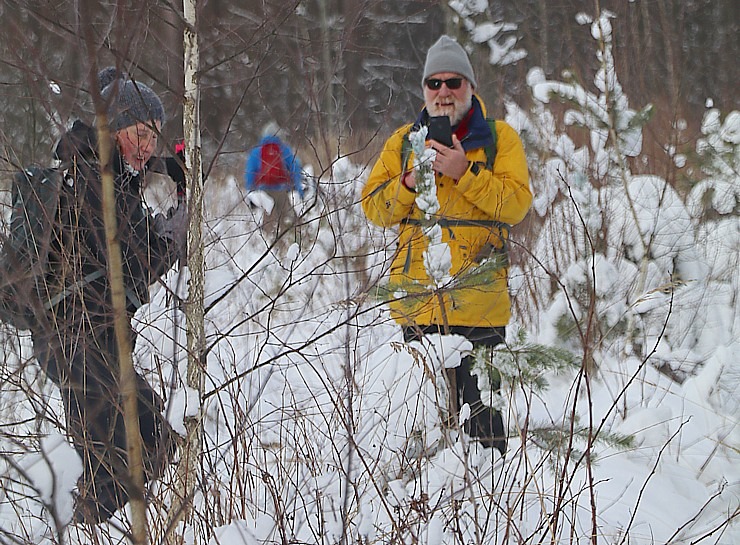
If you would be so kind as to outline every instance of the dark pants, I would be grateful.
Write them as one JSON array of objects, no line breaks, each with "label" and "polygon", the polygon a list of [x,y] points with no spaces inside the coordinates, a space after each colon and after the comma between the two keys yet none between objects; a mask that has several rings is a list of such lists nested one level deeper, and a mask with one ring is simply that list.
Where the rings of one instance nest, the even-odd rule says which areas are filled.
[{"label": "dark pants", "polygon": [[[261,228],[270,243],[275,241],[278,236],[294,226],[297,219],[292,204],[290,191],[286,189],[277,190],[263,189],[274,201],[273,209],[269,214],[265,214]],[[287,239],[291,243],[293,237]]]},{"label": "dark pants", "polygon": [[[63,335],[58,331],[48,334],[33,332],[34,348],[37,358],[49,377],[59,386],[64,404],[69,436],[83,462],[83,474],[78,483],[79,494],[75,515],[77,520],[94,523],[106,520],[129,500],[127,489],[129,481],[127,445],[119,381],[118,351],[113,329],[109,327],[92,335],[79,336],[72,342],[60,342]],[[146,479],[158,478],[175,452],[172,431],[162,414],[163,402],[141,376],[137,375],[139,425],[143,444],[143,455]]]},{"label": "dark pants", "polygon": [[[481,392],[478,386],[478,377],[471,372],[474,362],[474,358],[471,354],[463,358],[460,365],[454,369],[454,379],[456,387],[454,408],[457,413],[462,405],[468,403],[471,409],[471,416],[462,429],[472,437],[477,438],[485,448],[496,448],[503,455],[506,450],[506,435],[501,414],[497,411],[483,404],[481,400]],[[449,333],[463,336],[473,343],[473,349],[482,346],[491,348],[505,341],[505,327],[485,328],[450,326]],[[432,325],[426,326],[403,327],[404,341],[419,340],[425,334],[444,333],[442,326]],[[496,379],[492,379],[491,389],[494,393],[500,389],[500,382]]]}]

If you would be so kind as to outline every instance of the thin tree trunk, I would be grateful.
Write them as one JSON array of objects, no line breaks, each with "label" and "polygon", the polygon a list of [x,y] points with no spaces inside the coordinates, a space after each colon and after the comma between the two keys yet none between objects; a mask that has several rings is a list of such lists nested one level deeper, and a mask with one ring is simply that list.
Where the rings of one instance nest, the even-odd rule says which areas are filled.
[{"label": "thin tree trunk", "polygon": [[[337,125],[336,121],[337,117],[337,100],[341,105],[341,97],[334,97],[335,85],[335,73],[338,63],[335,63],[333,58],[334,42],[334,36],[332,24],[329,17],[328,0],[321,0],[318,2],[319,12],[319,17],[321,28],[321,40],[323,72],[326,79],[324,88],[322,94],[322,104],[323,114],[326,120],[326,126],[331,134],[335,133],[337,129]],[[339,92],[339,86],[335,88]]]},{"label": "thin tree trunk", "polygon": [[103,113],[98,113],[96,120],[99,148],[99,156],[102,169],[103,208],[108,258],[108,270],[114,316],[114,327],[118,352],[119,371],[127,449],[129,478],[126,488],[132,513],[132,541],[134,545],[143,545],[147,543],[147,522],[146,505],[144,497],[144,470],[138,408],[138,393],[136,375],[133,365],[129,323],[126,308],[126,297],[124,285],[121,249],[117,236],[117,225],[114,180],[110,168],[111,150],[107,116]]},{"label": "thin tree trunk", "polygon": [[[186,322],[188,355],[187,376],[187,386],[199,392],[199,400],[203,398],[204,320],[204,258],[202,238],[203,203],[203,179],[202,172],[199,109],[199,56],[196,19],[197,0],[183,0],[184,23],[184,71],[185,87],[183,121],[185,144],[185,164],[187,171],[188,184],[187,188],[189,213],[188,244],[188,266],[190,274],[186,307]],[[170,530],[174,529],[179,521],[185,520],[192,515],[192,501],[195,493],[202,450],[202,422],[200,406],[196,415],[186,419],[187,438],[183,447],[177,478],[177,496],[168,526]]]},{"label": "thin tree trunk", "polygon": [[144,470],[138,408],[138,391],[135,371],[133,366],[129,319],[127,314],[121,248],[117,236],[118,228],[117,223],[114,180],[111,168],[111,137],[104,103],[101,97],[96,78],[97,66],[95,55],[96,49],[92,35],[92,22],[88,21],[83,26],[92,69],[90,89],[95,106],[99,161],[101,175],[103,214],[107,253],[108,257],[107,262],[119,366],[119,376],[127,450],[128,472],[128,481],[125,485],[131,509],[131,537],[133,545],[146,545],[148,541],[146,505],[144,495]]}]

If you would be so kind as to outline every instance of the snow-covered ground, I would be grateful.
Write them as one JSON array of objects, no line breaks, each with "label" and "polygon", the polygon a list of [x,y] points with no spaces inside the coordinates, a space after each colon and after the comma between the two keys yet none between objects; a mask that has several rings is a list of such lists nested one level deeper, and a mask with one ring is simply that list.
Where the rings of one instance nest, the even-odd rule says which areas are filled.
[{"label": "snow-covered ground", "polygon": [[[171,423],[181,430],[184,416],[201,407],[205,414],[205,449],[195,506],[214,531],[211,543],[249,544],[282,542],[282,536],[300,543],[340,542],[344,526],[354,542],[489,543],[553,541],[560,543],[587,542],[593,529],[604,543],[736,543],[740,537],[738,526],[725,525],[738,508],[737,390],[727,390],[727,376],[738,378],[738,341],[716,348],[704,364],[680,385],[637,357],[605,357],[588,378],[579,371],[533,371],[548,387],[506,381],[502,395],[511,436],[506,458],[440,425],[440,411],[445,405],[442,366],[455,366],[470,345],[459,337],[431,337],[428,343],[405,343],[380,301],[363,295],[347,260],[333,258],[335,241],[306,226],[302,242],[281,244],[270,252],[233,178],[209,194],[206,307],[249,271],[248,275],[207,313],[209,357],[204,402],[184,387],[185,351],[172,342],[184,319],[164,290],[155,288],[152,302],[140,311],[136,363],[168,396]],[[45,505],[53,505],[61,522],[71,517],[71,494],[81,463],[62,436],[46,427],[41,452],[5,457],[4,501],[0,506],[3,531],[38,543],[57,543]],[[161,531],[171,497],[170,480],[152,485],[151,528]],[[364,226],[365,234],[344,234],[346,245],[385,245],[384,234]],[[357,171],[340,163],[334,177],[358,188]],[[3,408],[30,414],[29,401],[19,394]],[[97,530],[100,542],[121,542],[112,526]],[[87,543],[86,529],[67,529],[69,543]],[[380,249],[369,256],[368,269],[379,271],[385,257]],[[33,492],[8,478],[22,474],[38,489]],[[631,436],[634,442],[624,447],[608,437]],[[186,543],[195,542],[194,526],[185,527]],[[517,349],[516,324],[511,324],[510,340]],[[178,271],[171,271],[170,286],[178,286]],[[509,358],[509,366],[525,365],[516,358]],[[561,429],[561,441],[547,441]]]}]

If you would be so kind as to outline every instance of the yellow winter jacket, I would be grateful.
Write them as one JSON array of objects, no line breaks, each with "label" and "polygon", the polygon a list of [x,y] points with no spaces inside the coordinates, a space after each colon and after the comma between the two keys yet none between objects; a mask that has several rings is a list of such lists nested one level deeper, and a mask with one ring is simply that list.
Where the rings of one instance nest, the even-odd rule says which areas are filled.
[{"label": "yellow winter jacket", "polygon": [[[503,121],[496,121],[497,149],[493,170],[485,169],[486,153],[484,148],[467,150],[466,155],[471,165],[458,182],[437,173],[436,184],[440,209],[434,218],[443,228],[443,239],[450,247],[453,282],[434,294],[422,259],[428,243],[420,224],[423,214],[415,204],[416,193],[401,184],[403,139],[412,125],[399,128],[387,141],[363,188],[362,209],[369,220],[382,227],[399,226],[398,246],[391,266],[390,283],[396,294],[390,304],[393,317],[401,324],[495,327],[507,325],[511,315],[505,265],[490,274],[471,276],[479,260],[492,248],[494,253],[504,253],[509,226],[518,223],[525,217],[532,201],[526,160],[521,140],[512,127]],[[486,106],[479,100],[484,116]],[[407,165],[413,166],[413,153]]]}]

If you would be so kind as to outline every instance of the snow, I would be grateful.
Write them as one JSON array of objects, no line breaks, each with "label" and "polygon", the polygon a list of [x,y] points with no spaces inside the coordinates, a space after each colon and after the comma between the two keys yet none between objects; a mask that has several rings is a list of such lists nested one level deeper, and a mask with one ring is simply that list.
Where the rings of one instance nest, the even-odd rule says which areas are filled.
[{"label": "snow", "polygon": [[[261,241],[250,239],[248,227],[242,237],[241,268],[259,263],[254,276],[215,307],[207,321],[209,343],[228,331],[208,359],[210,401],[202,404],[194,391],[178,385],[168,395],[170,420],[182,434],[181,421],[199,407],[205,416],[207,458],[203,461],[209,489],[222,489],[221,500],[207,499],[202,490],[196,497],[196,509],[227,498],[249,506],[232,512],[231,520],[215,527],[208,542],[253,545],[278,541],[283,531],[298,542],[319,542],[319,534],[336,541],[343,531],[339,511],[344,501],[343,484],[349,474],[354,484],[350,533],[357,537],[383,543],[395,520],[406,521],[405,534],[426,543],[455,543],[454,519],[464,535],[490,543],[510,525],[521,537],[536,536],[561,496],[570,515],[560,520],[556,541],[565,543],[571,531],[584,536],[590,531],[593,487],[600,536],[628,536],[632,544],[692,542],[719,525],[738,505],[740,482],[735,446],[740,442],[737,425],[738,345],[719,345],[681,386],[641,361],[603,353],[598,379],[591,379],[591,393],[576,385],[584,378],[578,373],[545,374],[550,387],[536,393],[525,384],[504,386],[505,415],[513,434],[506,459],[441,426],[439,411],[446,394],[441,369],[457,365],[471,345],[461,337],[433,336],[407,345],[383,308],[363,309],[340,304],[336,276],[292,286],[283,296],[296,303],[253,315],[268,290],[261,281],[285,274],[325,270],[325,250],[292,246],[259,262]],[[564,465],[533,442],[522,443],[515,430],[567,427],[574,413],[579,421],[604,425],[604,432],[634,436],[634,445],[624,450],[598,441],[591,446],[595,462],[569,466],[569,492],[562,496],[558,489]],[[154,369],[154,359],[176,357],[179,363],[161,374],[183,377],[185,353],[174,349],[170,340],[175,313],[161,289],[137,317],[140,334],[136,352],[140,369]],[[53,543],[43,536],[45,513],[39,503],[53,500],[65,521],[71,516],[71,489],[80,470],[80,460],[68,449],[60,464],[51,466],[59,483],[55,492],[40,486],[36,522],[22,521],[42,543]],[[603,255],[592,263],[574,264],[562,281],[578,286],[594,271],[596,291],[605,300],[622,289],[620,269]],[[226,266],[224,245],[213,244],[208,247],[208,261],[223,264],[207,272],[206,293],[219,295],[237,276]],[[672,257],[691,248],[680,243],[681,230],[668,230],[664,246]],[[644,216],[642,227],[657,237],[681,216],[662,223]],[[271,490],[279,494],[280,513],[290,512],[293,522],[281,531]],[[737,527],[729,527],[711,541],[729,545],[739,537]],[[207,220],[214,235],[232,228],[222,217]],[[17,514],[1,509],[4,528],[19,528]],[[490,506],[499,504],[517,506],[513,521]],[[610,305],[605,308],[610,325],[626,311]],[[26,454],[23,467],[39,466],[40,457]],[[33,473],[29,482],[50,482],[44,473]],[[655,187],[650,180],[639,179],[641,191]],[[351,406],[346,380],[347,372],[353,379]],[[581,452],[588,444],[577,438],[574,449]],[[473,523],[483,517],[492,521],[484,528]],[[352,417],[351,444],[346,426],[349,413]],[[555,335],[548,341],[545,327],[538,341],[555,342]],[[667,345],[662,353],[666,358],[676,353]],[[350,444],[355,445],[354,464],[349,460]],[[470,407],[464,406],[459,419],[464,420]],[[448,506],[459,505],[454,518]],[[705,335],[723,327],[718,322]],[[497,499],[477,503],[475,497]],[[321,520],[320,531],[311,520]]]},{"label": "snow", "polygon": [[[530,243],[532,259],[509,271],[517,312],[496,361],[503,377],[501,395],[484,392],[483,399],[501,408],[510,433],[506,458],[446,424],[446,369],[457,367],[473,346],[461,336],[431,335],[408,344],[372,285],[385,277],[397,234],[367,225],[359,208],[359,193],[368,170],[345,159],[335,162],[319,205],[306,211],[306,224],[289,243],[272,245],[259,228],[263,209],[269,211],[271,199],[253,191],[248,198],[233,177],[219,182],[206,194],[206,344],[205,395],[186,386],[185,319],[177,299],[186,299],[188,271],[171,270],[136,317],[136,369],[167,399],[167,417],[182,436],[186,417],[203,416],[204,448],[194,502],[195,522],[175,528],[187,544],[350,543],[590,543],[595,529],[599,543],[740,544],[740,430],[737,419],[740,409],[740,229],[737,157],[740,113],[721,114],[709,101],[696,151],[704,157],[702,177],[685,198],[658,176],[632,174],[623,159],[641,155],[641,131],[607,59],[591,90],[571,82],[548,81],[539,69],[527,77],[535,103],[528,111],[507,101],[507,120],[523,134],[529,148],[548,152],[529,156],[540,235]],[[65,543],[127,543],[121,532],[109,524],[92,532],[78,524],[62,528],[72,517],[74,486],[83,466],[62,432],[63,413],[58,393],[33,363],[28,336],[4,329],[0,334],[6,350],[0,405],[4,419],[0,529],[22,543],[58,544],[57,529]],[[174,468],[150,487],[150,530],[158,544],[173,496]],[[436,225],[429,224],[426,263],[430,279],[444,283],[449,254]],[[577,146],[546,107],[554,91],[576,102],[566,121],[589,132],[585,145]],[[557,368],[528,358],[534,344],[571,351],[575,365]],[[608,14],[597,20],[582,16],[597,38],[609,36]],[[436,212],[432,182],[417,204],[431,216]],[[617,94],[616,115],[609,117],[603,91]],[[470,405],[462,406],[459,421],[470,417]],[[36,418],[41,410],[53,421]],[[620,134],[616,144],[607,130]]]},{"label": "snow", "polygon": [[433,148],[428,148],[425,143],[428,127],[421,127],[421,129],[410,134],[409,138],[414,154],[413,173],[416,183],[416,193],[415,202],[418,207],[425,215],[426,223],[421,229],[428,242],[423,255],[425,269],[433,285],[439,287],[446,285],[451,281],[450,272],[452,265],[451,251],[448,244],[442,241],[443,236],[442,229],[434,217],[440,208],[440,204],[438,199],[435,174],[431,168],[437,153]]},{"label": "snow", "polygon": [[268,216],[272,211],[274,207],[274,201],[267,192],[257,190],[249,193],[248,198],[249,202],[258,208],[263,209]]},{"label": "snow", "polygon": [[82,473],[82,464],[79,457],[71,446],[67,442],[65,437],[57,433],[51,433],[40,440],[40,452],[27,455],[19,461],[19,472],[27,477],[30,485],[37,493],[40,501],[51,512],[61,520],[67,522],[72,519],[73,511],[73,506],[68,500],[72,492],[76,487],[77,481]]},{"label": "snow", "polygon": [[526,50],[515,47],[519,39],[516,33],[518,26],[513,23],[501,21],[492,21],[487,17],[488,0],[451,0],[448,5],[453,12],[461,19],[462,25],[468,31],[471,41],[478,44],[486,44],[490,51],[488,61],[491,65],[498,66],[513,64],[526,57]]}]

